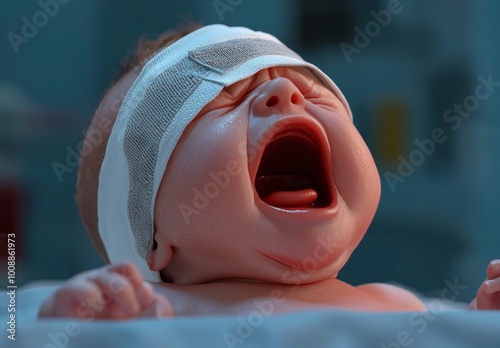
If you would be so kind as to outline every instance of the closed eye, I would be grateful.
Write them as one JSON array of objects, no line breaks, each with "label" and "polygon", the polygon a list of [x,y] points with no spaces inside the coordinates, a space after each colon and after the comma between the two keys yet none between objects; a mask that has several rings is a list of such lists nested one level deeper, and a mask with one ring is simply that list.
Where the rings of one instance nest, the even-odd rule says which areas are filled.
[{"label": "closed eye", "polygon": [[345,109],[342,104],[337,98],[325,97],[310,97],[305,99],[311,102],[311,103],[328,111],[332,111],[341,112]]},{"label": "closed eye", "polygon": [[304,94],[304,97],[310,102],[314,104],[327,110],[341,112],[344,108],[343,104],[335,94],[324,86],[315,84],[308,92]]},{"label": "closed eye", "polygon": [[222,116],[229,112],[238,106],[243,101],[246,96],[250,91],[249,89],[251,85],[252,77],[247,79],[243,80],[236,83],[223,89],[216,98],[206,105],[199,113],[196,118],[198,118],[208,113],[214,113],[219,114]]},{"label": "closed eye", "polygon": [[308,78],[302,74],[296,74],[290,78],[303,95],[305,99],[314,104],[327,110],[341,112],[344,108],[343,104],[333,92],[322,84],[314,75],[309,72],[309,77]]}]

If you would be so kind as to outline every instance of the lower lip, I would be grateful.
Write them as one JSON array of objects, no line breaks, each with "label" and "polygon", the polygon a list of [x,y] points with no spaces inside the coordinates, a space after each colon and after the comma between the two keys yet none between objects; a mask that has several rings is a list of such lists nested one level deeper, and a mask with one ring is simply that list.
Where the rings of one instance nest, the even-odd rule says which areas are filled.
[{"label": "lower lip", "polygon": [[303,222],[304,218],[301,214],[308,214],[308,218],[317,219],[330,219],[338,212],[339,208],[338,202],[337,193],[332,193],[332,202],[330,206],[324,207],[279,207],[271,205],[265,202],[259,197],[257,192],[255,190],[254,193],[257,198],[257,203],[259,207],[265,211],[269,212],[275,212],[280,213],[287,214],[288,218],[292,218],[296,217],[296,222]]}]

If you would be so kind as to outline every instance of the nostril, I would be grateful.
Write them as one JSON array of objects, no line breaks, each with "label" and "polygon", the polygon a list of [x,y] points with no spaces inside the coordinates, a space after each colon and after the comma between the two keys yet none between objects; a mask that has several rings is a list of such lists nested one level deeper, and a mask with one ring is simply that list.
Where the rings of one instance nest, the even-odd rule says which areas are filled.
[{"label": "nostril", "polygon": [[298,104],[299,102],[299,98],[297,94],[295,93],[293,93],[290,100],[292,104]]},{"label": "nostril", "polygon": [[274,105],[278,104],[278,100],[279,101],[277,96],[271,96],[266,103],[266,106],[269,107],[276,106]]}]

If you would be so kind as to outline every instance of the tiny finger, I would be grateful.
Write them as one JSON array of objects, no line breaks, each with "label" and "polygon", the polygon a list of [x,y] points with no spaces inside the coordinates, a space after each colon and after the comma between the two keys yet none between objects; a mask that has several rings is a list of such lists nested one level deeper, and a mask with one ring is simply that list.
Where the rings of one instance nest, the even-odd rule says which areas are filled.
[{"label": "tiny finger", "polygon": [[77,306],[82,307],[80,306],[89,307],[99,311],[103,306],[99,302],[99,298],[100,289],[98,285],[92,282],[83,280],[69,283],[65,288],[65,290],[71,296],[72,300]]},{"label": "tiny finger", "polygon": [[491,261],[488,266],[487,273],[487,278],[490,279],[494,279],[500,277],[500,259],[496,259],[496,260]]},{"label": "tiny finger", "polygon": [[484,284],[485,285],[484,288],[486,292],[491,294],[493,293],[500,292],[500,276],[499,278],[491,279],[485,281]]},{"label": "tiny finger", "polygon": [[155,297],[153,287],[149,282],[144,281],[141,287],[137,293],[137,296],[142,308],[144,308],[150,305],[154,302]]},{"label": "tiny finger", "polygon": [[129,279],[137,290],[142,287],[143,279],[142,275],[138,269],[136,265],[130,262],[124,262],[109,266],[109,270],[113,272],[117,273]]},{"label": "tiny finger", "polygon": [[113,302],[125,313],[132,316],[140,312],[141,308],[136,295],[135,288],[131,282],[125,277],[119,274],[111,272],[101,272],[92,279],[99,285],[101,293],[100,294],[101,300],[106,306]]}]

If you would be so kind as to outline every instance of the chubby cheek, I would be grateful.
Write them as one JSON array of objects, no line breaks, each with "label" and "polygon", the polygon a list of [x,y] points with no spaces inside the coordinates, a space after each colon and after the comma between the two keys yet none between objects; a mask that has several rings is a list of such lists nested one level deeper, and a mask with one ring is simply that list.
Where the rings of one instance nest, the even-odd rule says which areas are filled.
[{"label": "chubby cheek", "polygon": [[248,176],[248,169],[246,151],[246,140],[247,128],[243,118],[224,117],[217,119],[200,120],[194,126],[187,129],[172,156],[162,182],[157,198],[157,207],[155,211],[157,226],[162,216],[169,220],[169,225],[175,224],[174,230],[182,233],[184,239],[187,232],[194,230],[213,233],[218,224],[236,216],[237,210],[243,210],[245,206],[249,205],[250,197],[247,193],[251,188]]},{"label": "chubby cheek", "polygon": [[330,134],[330,141],[333,157],[333,170],[335,182],[339,192],[348,209],[354,213],[358,213],[367,218],[369,224],[374,214],[380,198],[380,180],[378,172],[372,156],[369,150],[361,136],[350,120],[342,118],[337,118],[334,122],[330,122],[328,126],[328,134]]}]

